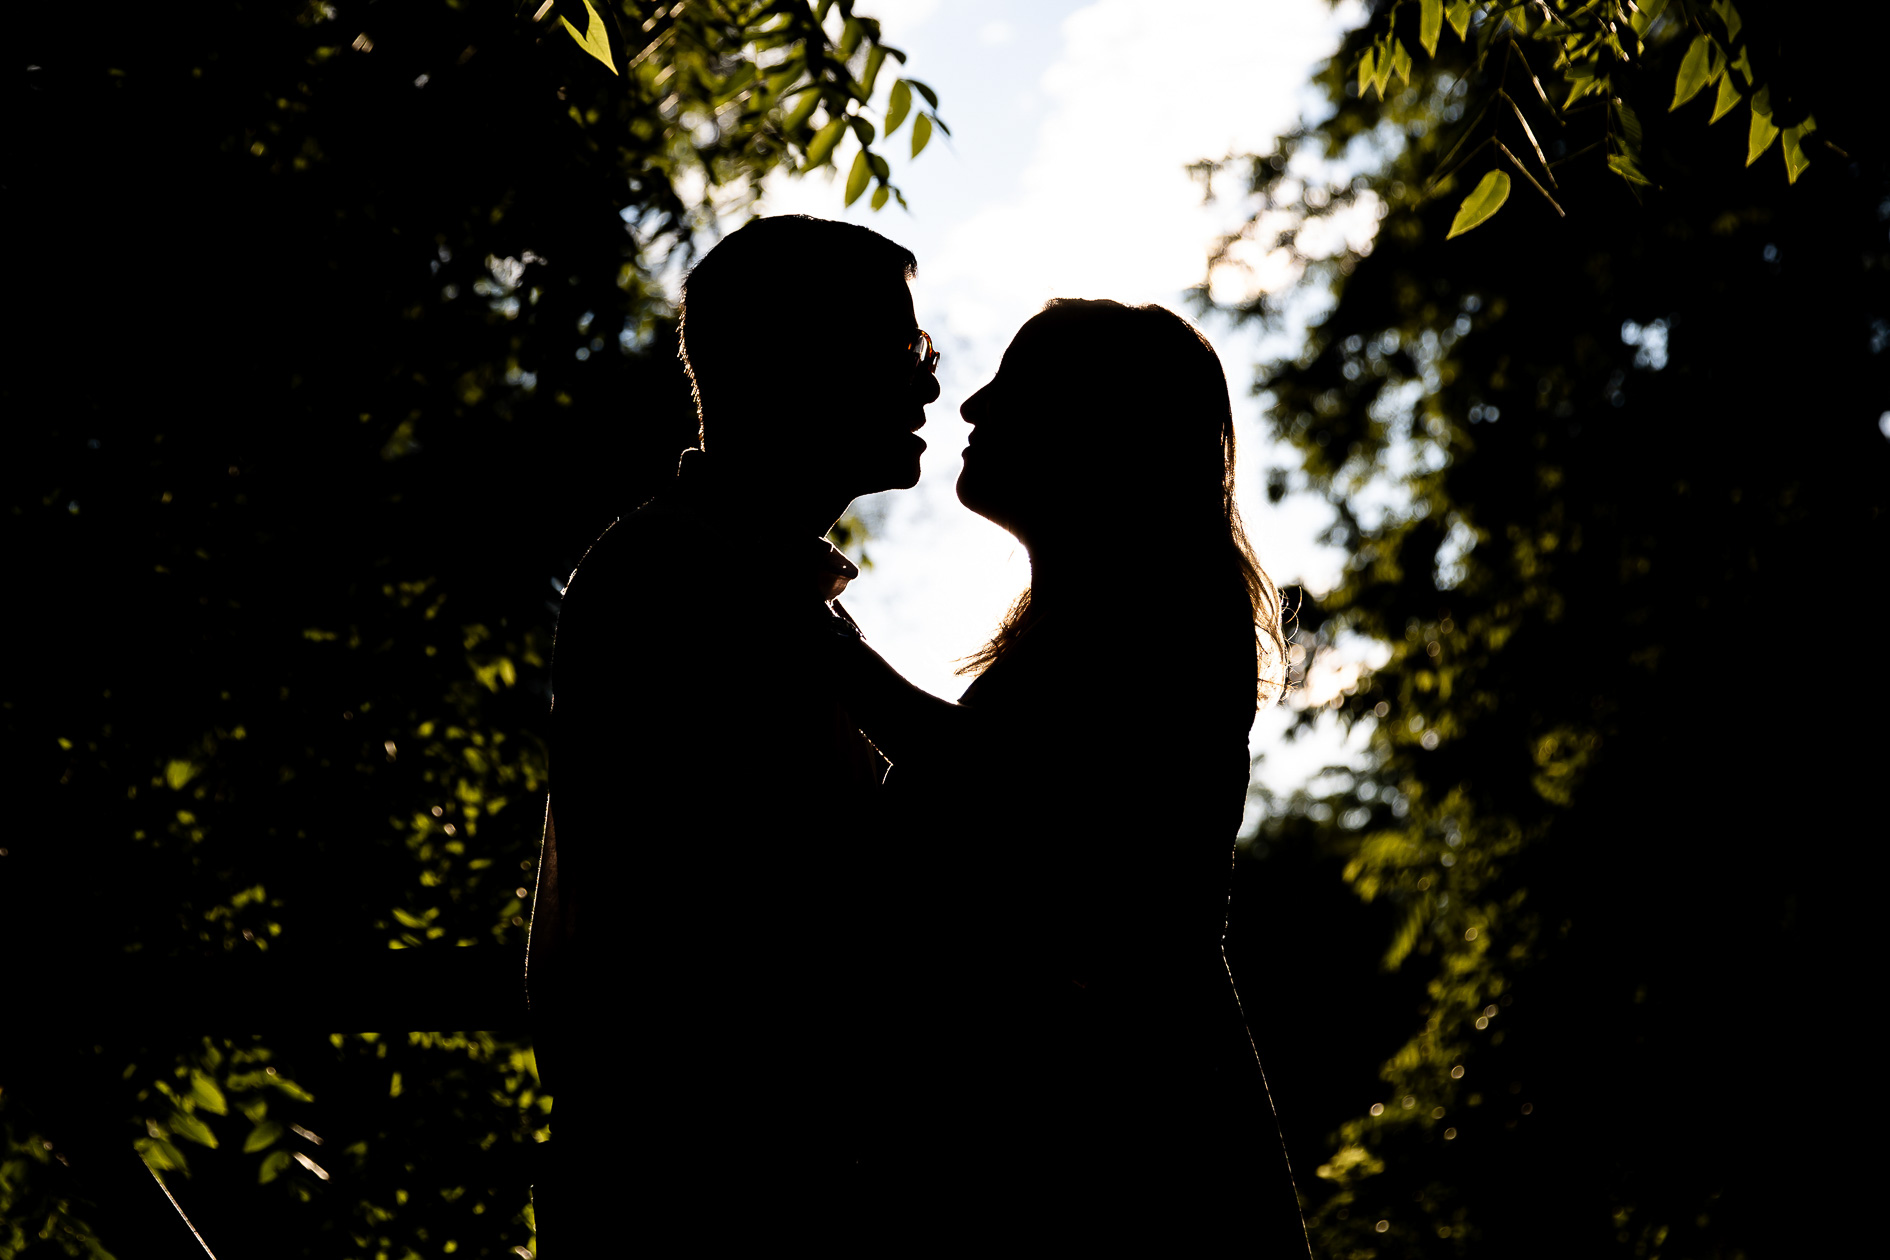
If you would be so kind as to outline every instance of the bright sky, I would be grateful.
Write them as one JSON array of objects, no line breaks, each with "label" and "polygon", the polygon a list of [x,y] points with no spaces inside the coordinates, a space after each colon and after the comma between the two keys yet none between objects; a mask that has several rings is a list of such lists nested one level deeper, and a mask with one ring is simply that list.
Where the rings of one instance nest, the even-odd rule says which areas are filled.
[{"label": "bright sky", "polygon": [[[922,479],[918,488],[861,501],[873,529],[870,568],[845,597],[872,643],[913,683],[952,698],[964,689],[955,662],[980,644],[1029,577],[1026,555],[1010,536],[962,507],[952,491],[967,430],[958,405],[993,375],[1010,336],[1053,295],[1161,303],[1186,314],[1181,291],[1199,281],[1211,241],[1241,221],[1238,201],[1206,206],[1184,167],[1199,158],[1262,149],[1316,103],[1305,88],[1313,67],[1336,47],[1351,6],[1334,13],[1322,0],[1112,0],[1005,3],[994,0],[861,0],[860,12],[881,19],[886,40],[911,55],[904,72],[934,87],[953,138],[936,137],[918,161],[902,161],[910,123],[893,140],[894,174],[913,210],[869,211],[865,198],[843,211],[841,181],[782,179],[767,196],[766,213],[800,212],[864,223],[912,249],[920,261],[914,294],[919,320],[942,348],[941,399],[929,409]],[[1319,502],[1299,496],[1268,506],[1261,482],[1267,465],[1295,461],[1267,440],[1250,383],[1262,350],[1258,333],[1211,320],[1203,326],[1227,368],[1239,430],[1241,507],[1263,563],[1276,580],[1324,590],[1335,582],[1341,554],[1314,541],[1329,515]],[[1260,718],[1253,747],[1267,752],[1264,781],[1288,788],[1343,755],[1336,736],[1282,744],[1283,713]],[[841,172],[851,163],[849,148],[837,154]]]}]

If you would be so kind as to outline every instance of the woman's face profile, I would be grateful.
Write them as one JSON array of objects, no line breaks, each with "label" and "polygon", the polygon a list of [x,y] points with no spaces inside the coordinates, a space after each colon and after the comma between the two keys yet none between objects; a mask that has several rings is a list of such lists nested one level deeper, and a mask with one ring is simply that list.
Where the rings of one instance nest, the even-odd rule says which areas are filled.
[{"label": "woman's face profile", "polygon": [[961,404],[961,415],[972,427],[956,489],[962,504],[1014,533],[1058,509],[1058,501],[1067,494],[1073,472],[1066,432],[1076,406],[1070,374],[1080,312],[1051,309],[1026,322],[1006,350],[996,377]]}]

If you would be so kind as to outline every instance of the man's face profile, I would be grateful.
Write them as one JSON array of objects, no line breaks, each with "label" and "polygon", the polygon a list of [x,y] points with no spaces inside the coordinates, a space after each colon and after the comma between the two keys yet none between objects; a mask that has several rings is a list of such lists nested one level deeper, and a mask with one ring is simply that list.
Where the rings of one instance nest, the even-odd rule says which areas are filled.
[{"label": "man's face profile", "polygon": [[918,331],[909,285],[895,276],[863,282],[858,295],[838,319],[840,362],[833,364],[841,387],[827,417],[836,459],[847,467],[861,494],[914,487],[920,476],[920,456],[927,446],[916,431],[926,423],[925,406],[939,396],[936,379],[928,369],[915,365],[911,348]]}]

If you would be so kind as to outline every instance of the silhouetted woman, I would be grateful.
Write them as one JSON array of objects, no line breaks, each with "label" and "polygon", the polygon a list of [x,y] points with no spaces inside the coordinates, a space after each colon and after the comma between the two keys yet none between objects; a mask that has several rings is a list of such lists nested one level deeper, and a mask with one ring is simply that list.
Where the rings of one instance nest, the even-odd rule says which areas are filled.
[{"label": "silhouetted woman", "polygon": [[915,1106],[888,1144],[931,1210],[967,1226],[1017,1226],[1044,1236],[1120,1244],[1137,1235],[1166,1249],[1222,1239],[1253,1255],[1307,1255],[1282,1143],[1221,949],[1234,844],[1250,779],[1247,739],[1259,696],[1277,694],[1282,671],[1279,598],[1246,540],[1233,499],[1235,439],[1225,377],[1215,352],[1189,323],[1161,307],[1058,300],[1023,326],[993,379],[962,406],[973,427],[957,489],[963,503],[1012,532],[1029,551],[1032,583],[964,671],[978,676],[955,705],[914,689],[858,641],[837,640],[849,708],[893,764],[887,786],[894,827],[889,840],[910,885],[891,894],[912,911],[895,949],[906,960],[901,986],[920,1019],[910,1038]]}]

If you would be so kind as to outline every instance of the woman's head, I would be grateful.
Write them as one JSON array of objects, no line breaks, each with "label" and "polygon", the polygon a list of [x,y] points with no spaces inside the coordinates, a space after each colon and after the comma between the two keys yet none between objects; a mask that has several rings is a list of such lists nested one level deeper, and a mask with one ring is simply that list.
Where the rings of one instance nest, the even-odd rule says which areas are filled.
[{"label": "woman's head", "polygon": [[1224,515],[1232,495],[1233,430],[1225,378],[1215,352],[1189,323],[1160,306],[1131,307],[1113,301],[1055,300],[1021,329],[1005,353],[998,376],[964,403],[961,414],[974,426],[958,485],[961,501],[1034,545],[1065,529],[1094,534],[1146,528],[1175,513]]},{"label": "woman's head", "polygon": [[[1244,592],[1259,636],[1263,675],[1273,676],[1283,655],[1278,594],[1253,555],[1234,500],[1235,434],[1225,375],[1214,349],[1191,323],[1161,306],[1060,298],[1026,323],[1008,347],[996,378],[964,403],[961,414],[973,427],[958,485],[960,501],[1018,536],[1038,556],[1041,551],[1105,554],[1129,537],[1155,540],[1196,579]],[[1028,591],[993,641],[972,659],[973,671],[991,663],[1030,622]]]}]

